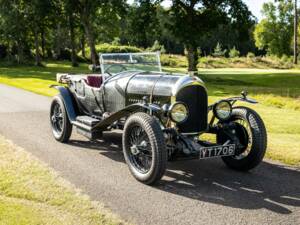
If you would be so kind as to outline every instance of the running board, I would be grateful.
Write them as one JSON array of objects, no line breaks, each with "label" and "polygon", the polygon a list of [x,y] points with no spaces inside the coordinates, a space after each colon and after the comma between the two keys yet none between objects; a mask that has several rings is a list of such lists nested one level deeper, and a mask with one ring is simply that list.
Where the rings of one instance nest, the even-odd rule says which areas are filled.
[{"label": "running board", "polygon": [[78,133],[86,137],[91,140],[95,140],[101,138],[102,136],[102,131],[98,130],[92,130],[93,126],[98,123],[100,122],[100,120],[87,116],[77,116],[76,119],[77,120],[71,123],[76,127],[77,133]]}]

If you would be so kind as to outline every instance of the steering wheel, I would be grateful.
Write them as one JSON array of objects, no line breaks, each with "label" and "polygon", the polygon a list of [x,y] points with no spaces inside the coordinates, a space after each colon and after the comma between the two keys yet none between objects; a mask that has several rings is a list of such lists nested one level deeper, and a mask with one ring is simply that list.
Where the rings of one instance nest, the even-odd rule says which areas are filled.
[{"label": "steering wheel", "polygon": [[109,65],[105,70],[105,74],[106,72],[109,76],[113,76],[112,75],[108,70],[114,67],[119,67],[122,69],[118,72],[126,71],[127,69],[124,65],[120,64],[111,64],[113,65]]}]

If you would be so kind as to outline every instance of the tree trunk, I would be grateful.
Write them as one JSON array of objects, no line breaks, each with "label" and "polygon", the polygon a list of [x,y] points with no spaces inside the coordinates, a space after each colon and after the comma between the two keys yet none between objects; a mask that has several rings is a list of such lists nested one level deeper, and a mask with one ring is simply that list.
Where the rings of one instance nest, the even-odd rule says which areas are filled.
[{"label": "tree trunk", "polygon": [[7,46],[7,61],[10,62],[12,57],[10,45],[10,41],[8,39]]},{"label": "tree trunk", "polygon": [[35,64],[36,66],[40,66],[42,65],[41,62],[40,54],[39,49],[39,40],[38,29],[36,26],[34,29],[35,48]]},{"label": "tree trunk", "polygon": [[45,33],[44,28],[42,28],[41,33],[41,43],[42,55],[44,59],[46,55],[45,50],[45,41],[46,43],[45,38]]},{"label": "tree trunk", "polygon": [[70,34],[71,50],[71,57],[72,65],[73,67],[77,67],[78,65],[77,61],[76,48],[75,43],[74,26],[73,17],[71,13],[70,12],[69,19],[69,28]]},{"label": "tree trunk", "polygon": [[19,40],[17,43],[17,49],[18,55],[17,60],[18,64],[19,64],[23,63],[24,59],[24,49],[22,40]]},{"label": "tree trunk", "polygon": [[85,58],[86,58],[85,49],[85,35],[86,34],[82,33],[81,42],[81,47],[82,57]]},{"label": "tree trunk", "polygon": [[187,45],[186,48],[187,52],[188,66],[188,71],[191,72],[197,72],[198,70],[197,71],[198,58],[197,47],[196,47],[193,45]]},{"label": "tree trunk", "polygon": [[55,51],[54,58],[56,59],[60,59],[61,55],[61,32],[62,34],[61,29],[61,24],[59,23],[57,23],[55,35],[55,46],[54,53]]},{"label": "tree trunk", "polygon": [[93,32],[90,26],[87,26],[86,28],[86,32],[89,44],[90,50],[90,52],[91,56],[90,54],[91,60],[93,65],[97,65],[98,64],[97,57],[97,52],[96,52],[94,36]]},{"label": "tree trunk", "polygon": [[85,27],[85,32],[87,37],[91,55],[90,54],[91,60],[93,65],[98,65],[98,59],[95,45],[95,41],[94,32],[91,24],[88,18],[84,18],[82,21],[83,23],[84,29]]},{"label": "tree trunk", "polygon": [[297,0],[294,0],[294,15],[295,13],[294,18],[294,64],[298,64],[298,13],[297,4]]}]

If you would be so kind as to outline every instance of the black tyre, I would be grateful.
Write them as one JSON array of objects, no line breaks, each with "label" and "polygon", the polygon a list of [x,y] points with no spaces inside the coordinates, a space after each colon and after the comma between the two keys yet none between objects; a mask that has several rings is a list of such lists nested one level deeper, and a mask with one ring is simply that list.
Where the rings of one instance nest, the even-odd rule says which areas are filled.
[{"label": "black tyre", "polygon": [[163,133],[159,124],[156,119],[144,113],[136,113],[129,117],[126,122],[124,129],[123,136],[123,151],[125,159],[133,176],[139,181],[150,185],[161,179],[166,169],[167,157],[167,153]]},{"label": "black tyre", "polygon": [[[257,166],[263,159],[266,151],[267,145],[267,134],[265,126],[262,120],[258,114],[253,110],[249,108],[245,107],[236,107],[233,109],[232,116],[229,122],[233,122],[237,125],[234,132],[237,137],[242,145],[243,146],[236,150],[239,151],[239,154],[235,156],[225,157],[222,158],[225,164],[230,168],[241,171],[247,171]],[[223,134],[217,134],[217,140],[219,144],[223,144],[230,138]]]},{"label": "black tyre", "polygon": [[57,141],[64,143],[69,141],[72,131],[72,125],[69,120],[65,107],[62,97],[58,95],[53,98],[50,109],[50,122],[52,127],[52,131],[53,135]]}]

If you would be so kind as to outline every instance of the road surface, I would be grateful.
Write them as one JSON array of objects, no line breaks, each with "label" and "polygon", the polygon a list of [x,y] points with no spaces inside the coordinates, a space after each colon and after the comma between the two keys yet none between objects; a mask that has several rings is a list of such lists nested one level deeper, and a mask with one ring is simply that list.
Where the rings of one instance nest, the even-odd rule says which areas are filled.
[{"label": "road surface", "polygon": [[51,99],[18,89],[0,84],[0,134],[11,140],[18,145],[24,148],[56,170],[65,178],[89,195],[94,200],[99,201],[126,220],[136,224],[167,224],[172,225],[199,224],[261,224],[300,224],[300,169],[277,164],[267,161],[263,163],[256,169],[248,173],[241,173],[232,171],[226,168],[220,160],[186,161],[169,163],[167,172],[162,181],[155,187],[150,187],[137,182],[130,174],[124,161],[121,149],[121,133],[106,133],[101,141],[91,142],[73,132],[70,143],[66,144],[59,143],[54,140],[50,129],[48,112]]}]

